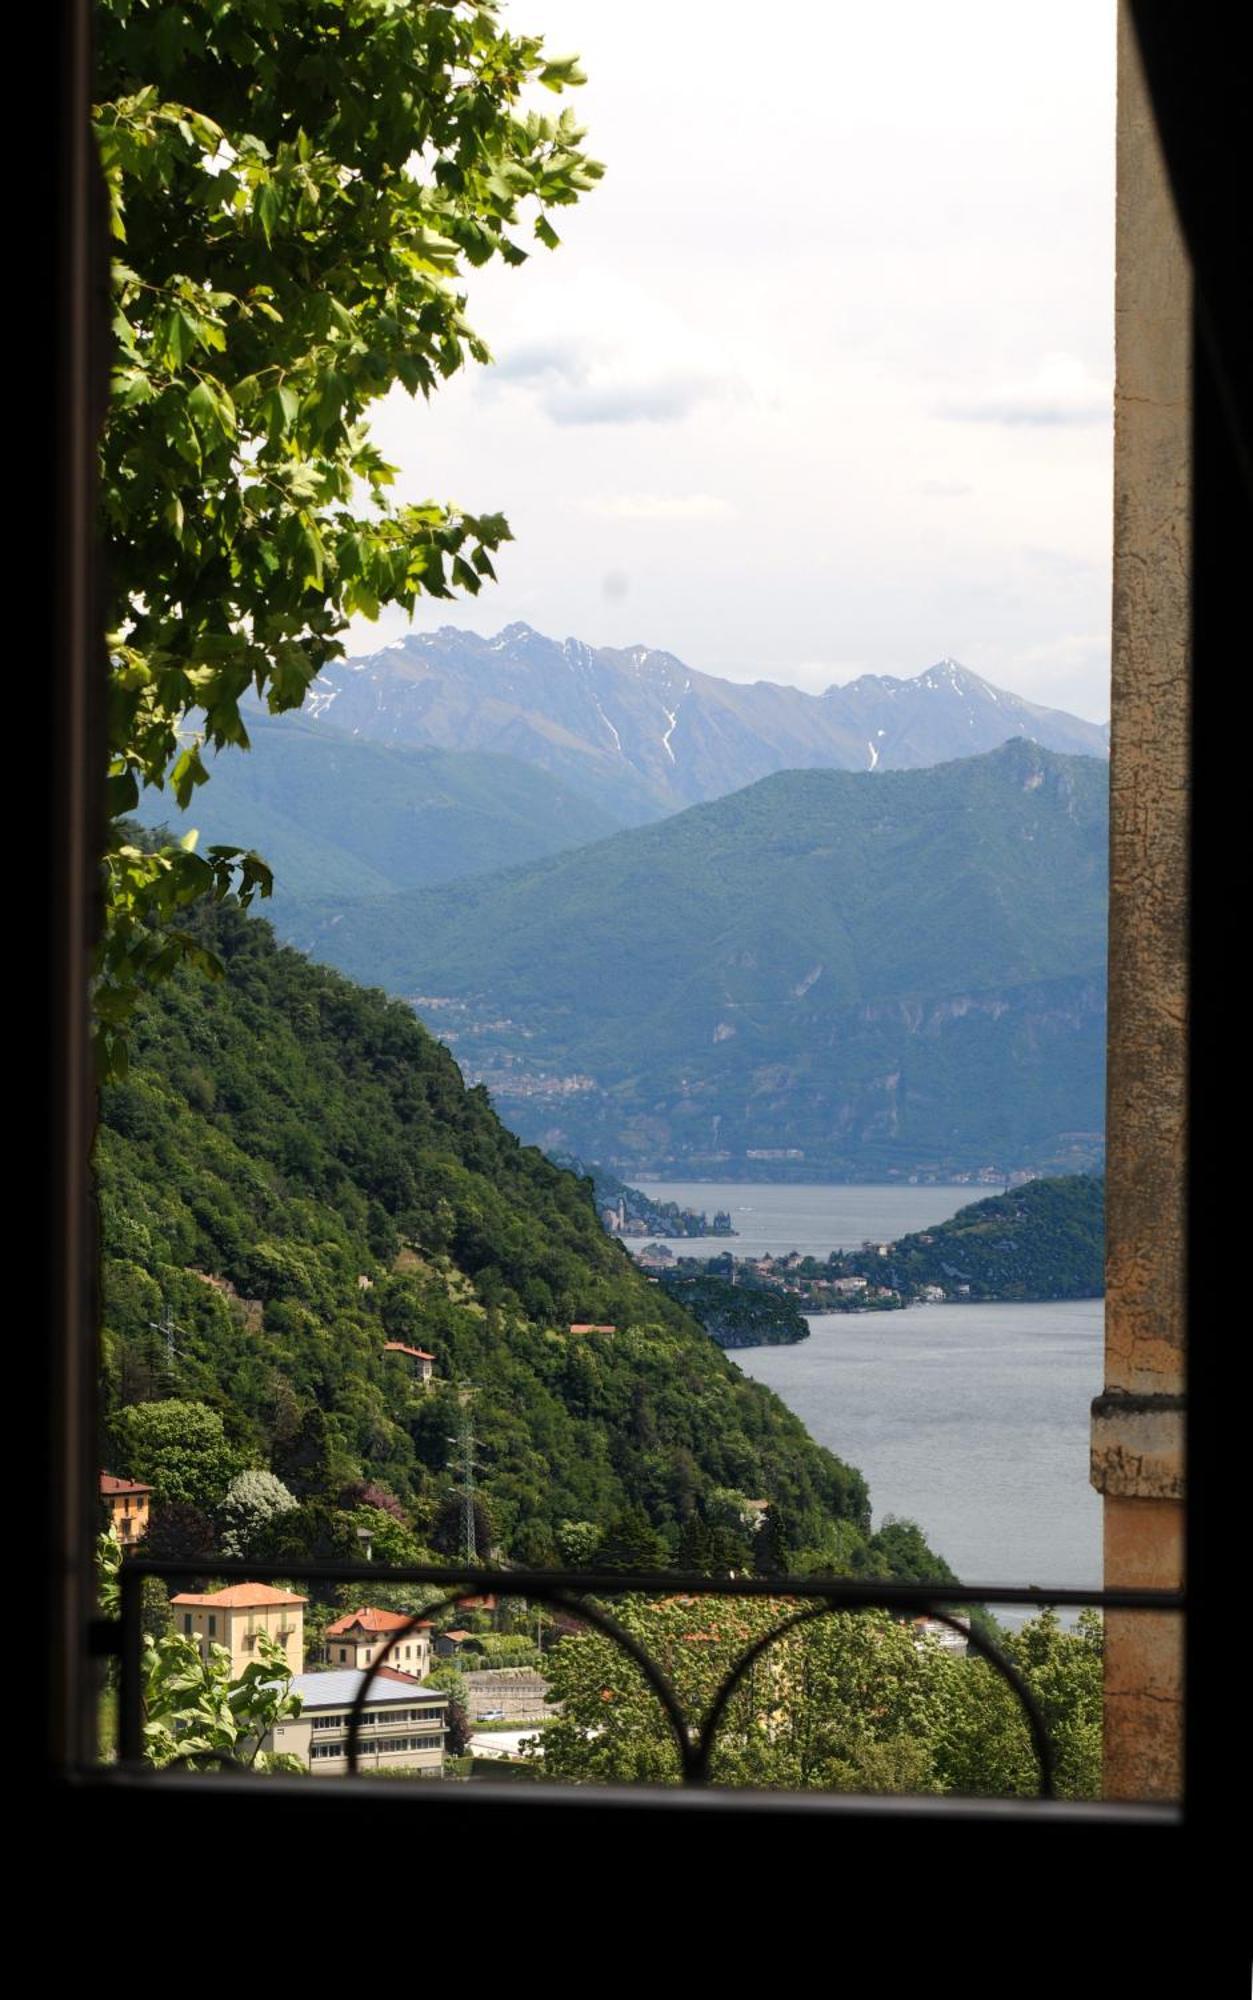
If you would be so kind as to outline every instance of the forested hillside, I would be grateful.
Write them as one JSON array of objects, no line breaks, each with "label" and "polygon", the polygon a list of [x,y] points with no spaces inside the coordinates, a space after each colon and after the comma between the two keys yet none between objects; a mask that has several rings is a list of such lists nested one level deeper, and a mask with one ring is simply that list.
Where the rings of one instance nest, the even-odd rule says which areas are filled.
[{"label": "forested hillside", "polygon": [[848,1253],[841,1260],[841,1269],[894,1285],[908,1297],[927,1285],[976,1300],[1051,1300],[1104,1296],[1104,1176],[1067,1176],[1039,1179],[960,1209],[954,1217],[928,1230],[904,1236],[891,1245],[886,1259],[878,1254]]},{"label": "forested hillside", "polygon": [[[362,1506],[378,1505],[413,1547],[447,1544],[458,1382],[474,1384],[472,1416],[492,1541],[507,1557],[549,1561],[570,1547],[569,1524],[592,1523],[579,1548],[631,1515],[662,1555],[679,1552],[685,1524],[739,1494],[767,1500],[791,1547],[859,1566],[887,1560],[868,1533],[868,1498],[862,1477],[815,1444],[775,1395],[748,1380],[600,1229],[589,1187],[505,1131],[482,1089],[466,1090],[454,1062],[403,1006],[277,946],[267,925],[225,906],[198,919],[226,971],[217,983],[185,972],[142,1005],[129,1077],[105,1089],[97,1159],[104,1257],[107,1424],[103,1463],[158,1484],[157,1503],[193,1502],[211,1530],[229,1477],[245,1465],[275,1471],[300,1503],[275,1546],[287,1553],[349,1553]],[[225,1450],[171,1472],[188,1420],[172,1418],[174,1462],[160,1444],[161,1404],[173,1398],[206,1406],[224,1429]],[[434,1354],[437,1386],[424,1391],[390,1340]],[[574,1321],[614,1327],[614,1332],[571,1333]]]},{"label": "forested hillside", "polygon": [[318,956],[418,1001],[469,1068],[488,1082],[504,1118],[528,1139],[602,1163],[623,1177],[687,1169],[719,1178],[862,1178],[926,1168],[1085,1168],[1099,1163],[1103,1127],[1108,767],[1102,760],[1061,756],[1020,739],[986,755],[918,771],[786,771],[720,800],[553,858],[454,886],[298,911],[289,933]]},{"label": "forested hillside", "polygon": [[199,789],[182,815],[168,791],[149,790],[140,798],[137,815],[149,828],[167,824],[177,835],[194,826],[201,850],[215,842],[255,847],[274,870],[276,896],[376,896],[534,859],[599,838],[622,823],[548,774],[507,755],[391,747],[359,739],[301,715],[270,716],[258,706],[245,711],[251,751],[242,757],[233,748],[212,762],[213,783]]}]

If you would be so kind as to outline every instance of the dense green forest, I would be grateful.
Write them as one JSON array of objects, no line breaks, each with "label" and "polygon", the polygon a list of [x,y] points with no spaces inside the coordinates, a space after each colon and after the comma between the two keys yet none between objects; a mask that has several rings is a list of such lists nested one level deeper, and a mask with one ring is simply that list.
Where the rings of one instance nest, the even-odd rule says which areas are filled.
[{"label": "dense green forest", "polygon": [[[1104,1291],[1104,1176],[1078,1175],[1037,1179],[965,1207],[949,1220],[883,1245],[830,1253],[827,1258],[737,1259],[728,1252],[709,1259],[682,1258],[661,1277],[664,1288],[688,1308],[724,1347],[798,1341],[809,1334],[805,1313],[893,1311],[921,1301],[1022,1302],[1100,1297]],[[849,1289],[849,1280],[860,1280],[860,1290]]]},{"label": "dense green forest", "polygon": [[[219,982],[184,971],[139,1010],[130,1075],[104,1090],[97,1165],[104,1265],[106,1391],[104,1464],[156,1485],[156,1518],[207,1555],[222,1550],[224,1520],[245,1554],[348,1555],[367,1507],[383,1558],[456,1545],[450,1438],[459,1417],[457,1384],[472,1382],[485,1542],[508,1558],[538,1562],[643,1538],[654,1560],[675,1554],[693,1520],[736,1512],[738,1495],[771,1502],[772,1544],[846,1567],[881,1569],[897,1559],[870,1526],[863,1478],[814,1442],[779,1399],[741,1373],[600,1227],[588,1186],[515,1139],[406,1007],[276,945],[268,926],[227,906],[199,913],[197,927],[225,964]],[[231,1511],[245,1467],[273,1472],[297,1503],[250,1540]],[[434,1354],[437,1385],[425,1391],[389,1340]],[[914,1563],[941,1575],[945,1568],[919,1541]],[[571,1334],[578,1320],[613,1326],[611,1333]]]},{"label": "dense green forest", "polygon": [[527,1139],[598,1161],[626,1179],[685,1167],[725,1178],[862,1178],[946,1168],[1086,1169],[1099,1164],[1103,1120],[1108,768],[1102,759],[1061,756],[1020,739],[988,754],[913,772],[788,771],[653,825],[627,830],[571,852],[443,888],[287,909],[287,935],[351,975],[378,978],[398,995],[439,997],[438,1028],[489,1083],[504,1118]]},{"label": "dense green forest", "polygon": [[731,1348],[794,1343],[808,1337],[809,1325],[795,1299],[749,1283],[734,1283],[725,1276],[708,1272],[694,1273],[682,1268],[662,1273],[659,1282],[668,1295],[692,1314],[721,1348]]},{"label": "dense green forest", "polygon": [[874,1252],[846,1253],[840,1260],[841,1268],[897,1290],[907,1300],[929,1285],[969,1300],[1038,1301],[1099,1297],[1104,1294],[1104,1175],[1079,1175],[1037,1179],[963,1208],[946,1222],[896,1240],[886,1258]]}]

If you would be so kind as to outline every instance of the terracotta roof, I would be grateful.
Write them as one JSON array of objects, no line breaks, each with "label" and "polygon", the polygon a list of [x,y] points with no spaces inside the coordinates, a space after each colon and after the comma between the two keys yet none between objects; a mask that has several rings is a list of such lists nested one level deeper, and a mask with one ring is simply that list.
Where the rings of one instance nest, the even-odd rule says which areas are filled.
[{"label": "terracotta roof", "polygon": [[495,1595],[488,1595],[484,1596],[470,1596],[457,1600],[461,1609],[481,1609],[492,1611],[496,1609],[498,1601]]},{"label": "terracotta roof", "polygon": [[207,1594],[181,1594],[171,1598],[171,1604],[229,1609],[284,1605],[303,1605],[308,1601],[305,1597],[281,1591],[261,1583],[244,1583]]},{"label": "terracotta roof", "polygon": [[101,1472],[100,1477],[100,1491],[103,1496],[142,1493],[150,1493],[154,1490],[150,1485]]},{"label": "terracotta roof", "polygon": [[357,1627],[367,1632],[390,1632],[409,1626],[412,1621],[408,1616],[374,1608],[365,1608],[342,1617],[326,1627],[327,1636],[344,1634]]},{"label": "terracotta roof", "polygon": [[402,1353],[412,1357],[433,1362],[436,1357],[426,1351],[395,1341],[388,1341],[383,1344],[383,1351]]},{"label": "terracotta roof", "polygon": [[568,1330],[572,1333],[586,1333],[593,1332],[616,1333],[616,1326],[611,1324],[585,1323],[571,1323]]},{"label": "terracotta roof", "polygon": [[449,1631],[443,1635],[449,1640],[458,1642],[463,1641],[474,1635],[465,1630],[458,1629]]}]

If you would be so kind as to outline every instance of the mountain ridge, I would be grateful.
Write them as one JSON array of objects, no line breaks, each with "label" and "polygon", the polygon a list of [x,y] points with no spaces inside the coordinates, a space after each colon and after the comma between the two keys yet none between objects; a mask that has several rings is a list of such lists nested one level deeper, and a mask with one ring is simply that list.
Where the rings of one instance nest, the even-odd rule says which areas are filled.
[{"label": "mountain ridge", "polygon": [[1106,766],[1017,740],[986,755],[905,773],[785,772],[656,824],[615,833],[590,846],[439,889],[363,903],[302,905],[285,924],[292,942],[408,998],[527,1139],[630,1173],[703,1170],[731,1179],[760,1159],[813,1177],[864,1178],[936,1165],[1030,1167],[1086,1165],[1099,1155],[1102,1126],[1107,798]]},{"label": "mountain ridge", "polygon": [[587,843],[620,828],[623,821],[534,766],[498,753],[392,746],[361,740],[295,713],[271,716],[258,703],[246,710],[251,749],[244,755],[230,748],[212,761],[212,783],[195,794],[186,812],[178,813],[169,794],[150,790],[141,796],[135,817],[150,830],[165,824],[178,836],[196,827],[203,847],[217,841],[256,847],[274,870],[276,896],[346,895],[367,897],[437,883]]},{"label": "mountain ridge", "polygon": [[639,824],[726,794],[782,769],[910,769],[992,749],[1019,734],[1065,754],[1108,755],[1108,727],[1025,701],[946,658],[909,679],[870,674],[818,694],[769,680],[736,683],[699,671],[663,649],[594,647],[579,639],[554,640],[516,621],[488,639],[452,625],[408,636],[375,653],[333,664],[316,681],[306,702],[310,718],[377,742],[460,750],[495,750],[541,766],[628,823]]}]

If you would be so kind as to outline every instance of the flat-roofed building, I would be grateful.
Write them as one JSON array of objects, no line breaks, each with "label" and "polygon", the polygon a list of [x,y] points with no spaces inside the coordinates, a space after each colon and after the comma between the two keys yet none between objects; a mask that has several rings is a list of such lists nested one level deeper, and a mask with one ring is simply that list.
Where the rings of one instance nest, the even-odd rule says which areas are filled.
[{"label": "flat-roofed building", "polygon": [[[410,1618],[404,1614],[369,1607],[346,1614],[326,1628],[325,1642],[327,1659],[332,1667],[368,1668],[381,1656],[393,1636],[411,1625]],[[387,1666],[424,1678],[430,1667],[432,1621],[422,1620],[394,1644],[387,1656]]]},{"label": "flat-roofed building", "polygon": [[[375,1672],[366,1693],[358,1739],[358,1769],[366,1770],[384,1767],[411,1771],[417,1775],[442,1776],[449,1697],[444,1691],[423,1687],[416,1678],[383,1666]],[[263,1741],[263,1750],[297,1756],[314,1774],[337,1775],[348,1772],[347,1748],[350,1716],[366,1674],[353,1668],[297,1675],[291,1684],[303,1702],[299,1717],[276,1726]]]},{"label": "flat-roofed building", "polygon": [[306,1598],[259,1583],[244,1583],[206,1594],[181,1593],[170,1600],[177,1631],[196,1640],[202,1655],[211,1643],[224,1646],[230,1653],[232,1678],[236,1678],[259,1658],[258,1639],[263,1632],[282,1647],[291,1673],[300,1674],[304,1664],[303,1616]]},{"label": "flat-roofed building", "polygon": [[109,1511],[111,1523],[124,1552],[145,1538],[149,1527],[151,1486],[102,1472],[99,1481],[101,1499]]}]

